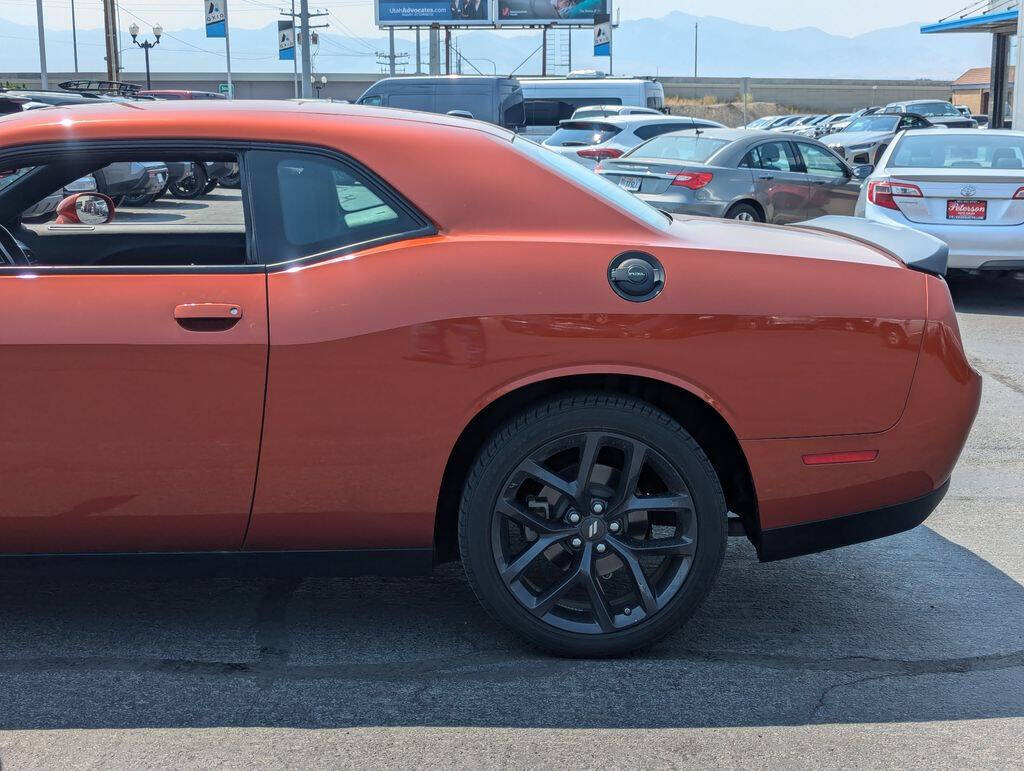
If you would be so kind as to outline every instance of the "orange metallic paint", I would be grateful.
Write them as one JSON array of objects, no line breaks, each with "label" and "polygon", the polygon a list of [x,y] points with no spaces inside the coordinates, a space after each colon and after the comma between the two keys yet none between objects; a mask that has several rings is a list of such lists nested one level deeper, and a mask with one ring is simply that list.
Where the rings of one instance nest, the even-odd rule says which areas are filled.
[{"label": "orange metallic paint", "polygon": [[[144,551],[240,548],[249,516],[256,467],[266,371],[267,329],[265,274],[232,275],[42,275],[32,278],[0,274],[0,379],[3,402],[0,417],[0,552]],[[174,321],[173,309],[183,303],[229,301],[245,308],[245,318],[224,332],[187,332]]]},{"label": "orange metallic paint", "polygon": [[[938,487],[949,475],[977,409],[981,381],[964,360],[944,285],[863,244],[803,230],[680,218],[663,231],[634,219],[521,155],[502,129],[435,116],[354,107],[192,102],[47,110],[0,119],[0,139],[7,147],[68,140],[193,138],[304,143],[344,152],[382,176],[438,226],[438,235],[379,246],[316,264],[277,270],[261,275],[58,276],[29,281],[0,274],[0,306],[18,318],[15,328],[0,324],[0,376],[14,385],[19,408],[0,417],[0,469],[20,471],[0,503],[0,550],[145,549],[214,549],[240,546],[260,453],[246,549],[420,547],[431,545],[441,476],[457,438],[478,410],[517,387],[570,373],[638,374],[689,390],[719,411],[740,440],[754,478],[763,528],[814,521],[906,500]],[[610,259],[631,248],[649,251],[666,267],[666,289],[650,303],[632,304],[612,293],[605,274]],[[171,318],[176,304],[238,303],[245,317],[228,332],[187,332]],[[806,467],[803,455],[878,448],[873,462]],[[265,372],[266,406],[260,444]]]}]

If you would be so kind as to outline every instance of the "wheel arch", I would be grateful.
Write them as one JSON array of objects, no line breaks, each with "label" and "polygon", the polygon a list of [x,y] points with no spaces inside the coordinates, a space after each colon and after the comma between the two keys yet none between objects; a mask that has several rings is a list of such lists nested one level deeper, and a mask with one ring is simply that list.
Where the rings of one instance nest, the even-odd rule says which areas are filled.
[{"label": "wheel arch", "polygon": [[478,453],[492,435],[510,416],[546,399],[571,391],[584,391],[612,393],[637,397],[665,411],[691,434],[708,456],[723,488],[729,510],[739,515],[743,521],[748,537],[756,544],[760,532],[756,493],[749,465],[735,432],[719,411],[694,391],[664,380],[644,375],[616,373],[558,375],[521,384],[505,391],[481,407],[467,423],[453,447],[446,464],[438,496],[435,516],[434,547],[436,561],[444,563],[458,558],[458,509],[465,479]]},{"label": "wheel arch", "polygon": [[726,218],[728,214],[739,205],[748,205],[752,207],[760,213],[763,222],[767,222],[767,214],[764,207],[756,198],[750,197],[744,197],[732,202],[726,212]]}]

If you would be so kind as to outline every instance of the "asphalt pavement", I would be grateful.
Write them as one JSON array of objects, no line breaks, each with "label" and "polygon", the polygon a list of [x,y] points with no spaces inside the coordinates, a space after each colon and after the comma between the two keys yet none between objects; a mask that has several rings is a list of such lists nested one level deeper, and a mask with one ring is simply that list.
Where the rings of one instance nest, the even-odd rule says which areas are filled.
[{"label": "asphalt pavement", "polygon": [[954,283],[966,346],[986,381],[982,409],[946,499],[926,525],[888,540],[761,566],[748,543],[734,538],[717,588],[689,626],[643,655],[612,661],[567,661],[534,652],[490,621],[478,607],[457,565],[419,579],[116,581],[0,581],[0,765],[6,769],[68,767],[528,767],[953,767],[1020,768],[1024,763],[1024,436],[1024,281]]}]

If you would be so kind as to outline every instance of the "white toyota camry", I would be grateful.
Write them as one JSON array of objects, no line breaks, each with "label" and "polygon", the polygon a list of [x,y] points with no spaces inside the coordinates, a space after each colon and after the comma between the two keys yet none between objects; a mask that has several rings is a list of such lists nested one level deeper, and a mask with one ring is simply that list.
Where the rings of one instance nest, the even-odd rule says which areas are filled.
[{"label": "white toyota camry", "polygon": [[950,246],[949,265],[950,269],[1024,272],[1024,132],[968,129],[934,129],[926,132],[902,132],[892,143],[863,187],[857,207],[857,214],[873,221],[906,226],[929,233],[945,241]]}]

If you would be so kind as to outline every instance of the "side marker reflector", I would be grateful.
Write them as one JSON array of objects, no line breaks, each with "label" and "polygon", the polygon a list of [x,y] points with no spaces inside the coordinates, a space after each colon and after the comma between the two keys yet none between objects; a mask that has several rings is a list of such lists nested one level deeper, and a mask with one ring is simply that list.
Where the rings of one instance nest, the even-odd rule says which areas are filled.
[{"label": "side marker reflector", "polygon": [[861,451],[854,451],[816,454],[802,455],[804,465],[818,465],[873,462],[878,456],[878,450],[863,450]]}]

